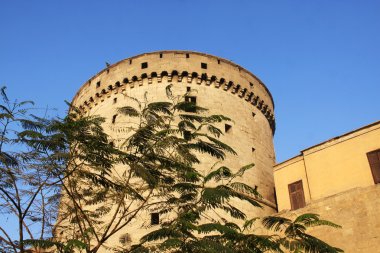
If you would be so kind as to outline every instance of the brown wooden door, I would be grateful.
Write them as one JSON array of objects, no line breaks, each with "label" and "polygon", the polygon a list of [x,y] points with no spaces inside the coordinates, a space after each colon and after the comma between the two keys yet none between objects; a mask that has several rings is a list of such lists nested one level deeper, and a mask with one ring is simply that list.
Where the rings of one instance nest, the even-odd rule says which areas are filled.
[{"label": "brown wooden door", "polygon": [[374,181],[375,185],[376,184],[380,183],[380,150],[377,150],[369,153],[367,153],[367,156],[372,173]]},{"label": "brown wooden door", "polygon": [[298,209],[304,207],[305,205],[304,191],[303,190],[302,180],[298,181],[288,185],[290,199],[291,205],[292,210]]}]

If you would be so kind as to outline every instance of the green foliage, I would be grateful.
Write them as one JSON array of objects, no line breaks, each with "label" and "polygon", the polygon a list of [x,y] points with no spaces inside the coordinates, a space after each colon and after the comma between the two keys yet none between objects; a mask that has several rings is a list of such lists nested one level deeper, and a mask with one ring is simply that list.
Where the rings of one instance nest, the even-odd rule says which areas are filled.
[{"label": "green foliage", "polygon": [[83,242],[75,239],[71,239],[66,242],[65,244],[63,243],[58,242],[54,241],[54,239],[50,238],[52,239],[37,240],[33,240],[29,239],[24,241],[25,245],[35,247],[33,248],[45,250],[45,252],[51,252],[68,253],[72,253],[77,252],[74,250],[77,250],[86,249],[87,245]]},{"label": "green foliage", "polygon": [[[163,213],[172,212],[177,209],[178,205],[185,209],[197,205],[202,193],[203,178],[193,165],[200,163],[198,156],[202,154],[224,160],[226,152],[234,154],[234,150],[214,137],[220,136],[222,132],[215,124],[223,122],[225,117],[218,115],[205,115],[206,109],[187,102],[183,102],[183,97],[175,97],[167,86],[170,102],[148,102],[130,98],[131,104],[117,109],[118,118],[127,117],[134,121],[130,124],[115,122],[120,127],[127,127],[133,133],[126,137],[118,148],[108,144],[110,138],[104,134],[102,126],[106,125],[102,118],[80,115],[76,108],[71,109],[71,114],[61,121],[57,121],[48,129],[53,129],[48,137],[49,143],[59,135],[64,142],[61,153],[70,153],[67,169],[62,171],[63,176],[60,182],[68,203],[67,207],[61,208],[60,213],[63,218],[57,225],[57,231],[71,231],[75,237],[88,245],[85,251],[94,252],[114,234],[124,229],[142,211],[148,207]],[[224,203],[219,206],[239,217],[243,215],[228,204]],[[166,237],[170,233],[170,229],[160,230],[157,238]],[[30,141],[40,144],[41,138],[29,134]],[[191,138],[185,139],[183,133],[189,130]],[[93,232],[84,234],[90,227]],[[104,220],[104,216],[111,217],[111,220]],[[149,241],[152,239],[148,236],[144,240]]]},{"label": "green foliage", "polygon": [[[178,174],[172,178],[174,183],[164,190],[165,195],[160,198],[164,200],[164,205],[155,209],[161,213],[170,213],[172,218],[168,218],[155,230],[142,237],[140,244],[132,246],[132,252],[270,252],[281,252],[285,249],[295,252],[295,250],[306,252],[341,252],[336,248],[332,247],[306,233],[306,228],[302,232],[302,236],[295,239],[291,239],[293,235],[289,233],[284,237],[277,235],[259,235],[250,233],[251,229],[259,219],[256,218],[246,221],[242,227],[230,221],[230,217],[241,221],[247,218],[238,205],[233,205],[231,200],[236,199],[249,203],[253,208],[261,208],[260,202],[262,198],[257,189],[239,181],[246,171],[253,168],[255,164],[249,164],[237,170],[232,170],[225,166],[213,167],[207,175],[201,175],[191,166],[199,162],[195,154],[191,156],[193,151],[211,156],[219,160],[224,160],[225,152],[236,154],[233,149],[217,139],[223,132],[214,125],[230,119],[221,115],[202,116],[203,108],[194,109],[194,105],[181,102],[174,105],[174,109],[179,111],[177,125],[165,126],[172,131],[161,132],[164,141],[171,144],[167,147],[181,161],[188,165],[185,176],[183,171],[178,168],[174,171]],[[333,224],[326,221],[316,220],[315,216],[305,215],[293,222],[285,218],[277,217],[265,218],[262,225],[277,232],[281,231],[282,226],[287,226],[288,230],[294,229],[302,221],[308,226]],[[188,131],[190,138],[182,140],[177,133]],[[175,139],[164,139],[170,134],[178,135]],[[188,173],[193,175],[189,181]],[[166,120],[157,120],[160,124]],[[171,116],[177,115],[175,110]],[[296,240],[299,246],[294,246]],[[196,112],[188,114],[188,111]],[[177,121],[171,118],[171,122]]]},{"label": "green foliage", "polygon": [[[254,168],[253,163],[236,170],[223,165],[215,166],[225,159],[227,153],[237,155],[233,149],[218,139],[223,133],[219,128],[228,118],[222,115],[210,115],[206,109],[184,100],[184,96],[174,96],[170,84],[166,89],[169,101],[151,103],[130,98],[131,104],[117,109],[118,118],[128,118],[114,124],[129,129],[130,133],[116,145],[111,145],[112,140],[103,129],[109,127],[102,117],[82,115],[78,108],[70,107],[70,113],[63,119],[56,118],[50,119],[29,114],[26,106],[30,102],[10,103],[3,88],[3,103],[0,107],[0,120],[4,126],[0,141],[0,206],[3,213],[16,213],[21,228],[18,240],[0,235],[0,246],[4,245],[12,252],[24,252],[27,247],[65,253],[78,252],[95,253],[119,232],[129,232],[129,225],[149,210],[168,215],[168,219],[143,237],[138,245],[130,245],[119,247],[112,245],[109,249],[129,252],[281,252],[285,249],[295,252],[339,252],[341,251],[306,233],[307,228],[324,225],[338,227],[333,223],[319,219],[318,215],[310,214],[301,215],[294,221],[279,217],[268,217],[263,220],[263,226],[283,234],[270,236],[254,234],[250,229],[257,225],[257,218],[244,221],[248,218],[237,203],[245,202],[255,208],[260,208],[261,197],[256,188],[239,181],[246,171]],[[204,157],[214,158],[217,162],[206,174],[200,173],[196,167]],[[25,221],[40,222],[41,232],[38,237],[30,233]],[[4,146],[21,145],[23,152],[5,151]],[[12,123],[18,124],[18,130],[11,133],[7,127]],[[49,238],[48,233],[53,233],[53,239]],[[56,213],[59,204],[59,217]],[[240,228],[239,221],[245,224]]]},{"label": "green foliage", "polygon": [[232,173],[230,169],[224,166],[221,167],[209,173],[204,179],[205,182],[207,182],[211,180],[216,180],[214,181],[218,182],[222,179],[228,179],[231,177]]},{"label": "green foliage", "polygon": [[132,117],[135,117],[140,116],[140,113],[134,108],[130,106],[126,106],[124,107],[118,108],[118,112],[125,115]]},{"label": "green foliage", "polygon": [[340,228],[340,226],[329,221],[320,219],[318,214],[307,213],[299,216],[293,221],[282,217],[272,216],[265,217],[263,220],[263,225],[267,228],[276,231],[282,232],[284,236],[277,239],[278,243],[286,249],[291,252],[304,252],[308,253],[329,252],[327,253],[343,252],[343,250],[329,245],[321,240],[311,235],[306,233],[307,228],[311,227],[320,226],[329,226],[335,228]]},{"label": "green foliage", "polygon": [[[55,168],[57,167],[51,163],[50,157],[52,154],[39,147],[43,144],[29,145],[27,138],[37,138],[44,140],[46,133],[45,124],[48,120],[41,119],[29,113],[34,103],[30,101],[12,101],[7,97],[5,86],[0,91],[1,95],[0,115],[0,214],[6,221],[11,220],[13,224],[17,224],[17,236],[12,236],[10,232],[15,230],[15,226],[6,226],[3,222],[0,226],[0,244],[1,252],[24,252],[26,247],[25,242],[25,238],[42,238],[48,235],[52,228],[56,215],[56,211],[59,199],[58,187],[55,184],[56,180]],[[33,234],[29,227],[33,226]],[[57,158],[59,153],[54,154]]]}]

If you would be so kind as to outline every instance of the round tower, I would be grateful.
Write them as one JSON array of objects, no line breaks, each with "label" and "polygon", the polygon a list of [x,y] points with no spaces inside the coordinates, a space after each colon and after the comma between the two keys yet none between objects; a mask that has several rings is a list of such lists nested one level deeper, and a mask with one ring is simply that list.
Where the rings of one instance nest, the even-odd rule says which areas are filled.
[{"label": "round tower", "polygon": [[[242,209],[248,216],[253,217],[275,213],[275,201],[273,175],[272,171],[275,160],[273,141],[273,135],[275,130],[274,109],[273,99],[269,91],[260,79],[242,67],[230,61],[214,56],[202,53],[187,51],[160,51],[135,56],[108,66],[83,84],[73,99],[73,104],[89,115],[97,115],[107,118],[104,127],[107,133],[117,141],[119,137],[125,135],[123,128],[117,124],[119,119],[116,113],[118,107],[126,106],[128,102],[127,96],[143,99],[146,93],[150,102],[167,100],[165,86],[172,84],[173,94],[184,94],[190,90],[192,91],[191,97],[197,105],[207,108],[213,114],[222,114],[234,120],[221,127],[224,132],[221,140],[233,148],[238,155],[228,155],[223,164],[236,170],[243,166],[252,163],[256,164],[254,168],[246,172],[241,180],[252,186],[256,186],[263,199],[259,201],[263,204],[264,209],[254,208],[242,205]],[[215,161],[206,157],[202,162],[200,169],[209,169]]]}]

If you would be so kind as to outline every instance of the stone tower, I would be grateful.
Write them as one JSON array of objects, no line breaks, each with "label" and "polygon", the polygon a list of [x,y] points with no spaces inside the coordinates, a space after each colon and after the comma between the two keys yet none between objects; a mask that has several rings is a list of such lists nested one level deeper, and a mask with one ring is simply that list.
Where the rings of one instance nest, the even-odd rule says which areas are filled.
[{"label": "stone tower", "polygon": [[[172,84],[173,94],[184,94],[190,89],[195,91],[194,95],[197,105],[208,108],[211,114],[222,114],[234,120],[222,128],[225,132],[221,140],[232,147],[238,154],[238,156],[228,155],[223,164],[233,169],[237,169],[250,163],[254,163],[256,167],[246,172],[242,180],[252,186],[257,186],[258,190],[263,197],[260,201],[263,205],[263,209],[241,206],[248,216],[255,216],[267,215],[275,212],[275,203],[273,174],[272,170],[275,162],[275,157],[273,143],[273,135],[275,130],[274,109],[273,99],[268,89],[259,78],[240,66],[227,60],[207,54],[188,51],[162,51],[138,55],[121,61],[107,67],[84,83],[73,99],[73,104],[89,115],[98,115],[106,118],[105,130],[115,141],[118,146],[117,140],[124,134],[122,127],[117,125],[120,118],[116,118],[116,108],[124,106],[128,103],[125,95],[141,99],[147,93],[149,101],[163,101],[167,100],[165,88],[168,84]],[[200,166],[208,169],[215,162],[205,159]]]}]

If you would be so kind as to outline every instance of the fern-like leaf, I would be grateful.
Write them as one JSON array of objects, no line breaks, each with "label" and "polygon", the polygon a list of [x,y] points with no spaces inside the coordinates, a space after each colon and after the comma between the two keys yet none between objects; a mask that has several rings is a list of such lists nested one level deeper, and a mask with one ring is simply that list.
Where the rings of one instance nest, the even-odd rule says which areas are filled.
[{"label": "fern-like leaf", "polygon": [[124,115],[132,117],[136,117],[140,116],[140,113],[134,108],[130,106],[123,106],[125,107],[118,108],[118,112]]},{"label": "fern-like leaf", "polygon": [[261,198],[262,196],[258,193],[257,189],[250,186],[244,183],[240,182],[233,182],[227,185],[231,187],[231,188],[238,192],[241,192],[245,194],[251,195],[254,197]]},{"label": "fern-like leaf", "polygon": [[180,114],[179,116],[181,120],[186,120],[192,122],[196,122],[200,123],[204,121],[204,117],[198,115],[188,114]]},{"label": "fern-like leaf", "polygon": [[140,240],[142,243],[147,242],[155,241],[170,238],[181,238],[181,233],[177,231],[170,228],[165,228],[165,227],[151,232],[142,237]]},{"label": "fern-like leaf", "polygon": [[231,233],[231,234],[236,233],[236,230],[233,228],[229,226],[224,225],[219,223],[206,223],[199,225],[197,231],[202,234],[207,234],[215,232],[218,232],[222,234]]},{"label": "fern-like leaf", "polygon": [[231,119],[223,115],[212,115],[208,117],[207,117],[206,121],[209,123],[219,123],[225,121],[231,121]]},{"label": "fern-like leaf", "polygon": [[231,177],[232,173],[230,169],[227,167],[223,166],[211,172],[207,175],[204,178],[204,182],[207,182],[211,180],[215,180],[217,182],[223,179],[228,179]]},{"label": "fern-like leaf", "polygon": [[291,220],[283,217],[271,216],[266,216],[268,217],[264,217],[264,218],[262,221],[263,226],[268,229],[276,231],[280,231],[281,230],[286,226],[290,225],[292,222]]},{"label": "fern-like leaf", "polygon": [[307,227],[324,226],[328,226],[336,228],[341,228],[341,226],[329,221],[320,219],[318,214],[308,213],[306,213],[299,216],[295,219],[294,223],[300,223],[306,226]]},{"label": "fern-like leaf", "polygon": [[155,102],[153,103],[149,103],[147,107],[148,110],[156,112],[160,112],[168,115],[172,115],[171,108],[173,104],[169,102]]},{"label": "fern-like leaf", "polygon": [[216,137],[220,138],[219,137],[224,134],[223,133],[219,128],[218,128],[210,124],[211,125],[207,125],[207,129],[210,133]]},{"label": "fern-like leaf", "polygon": [[215,145],[223,150],[224,150],[234,155],[238,155],[237,154],[231,147],[224,143],[210,136],[205,136]]},{"label": "fern-like leaf", "polygon": [[196,150],[202,153],[206,153],[210,155],[219,159],[223,159],[225,158],[225,154],[220,147],[217,146],[213,144],[205,142],[201,140],[199,140],[195,143],[191,143],[187,144],[187,148]]},{"label": "fern-like leaf", "polygon": [[242,167],[235,173],[234,177],[239,177],[243,176],[246,171],[254,167],[256,165],[253,163],[246,165]]}]

